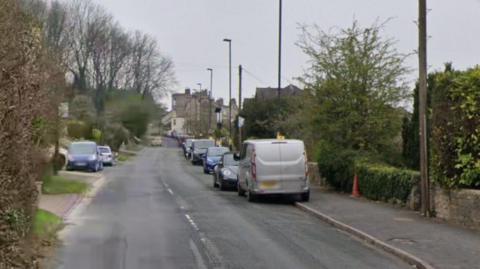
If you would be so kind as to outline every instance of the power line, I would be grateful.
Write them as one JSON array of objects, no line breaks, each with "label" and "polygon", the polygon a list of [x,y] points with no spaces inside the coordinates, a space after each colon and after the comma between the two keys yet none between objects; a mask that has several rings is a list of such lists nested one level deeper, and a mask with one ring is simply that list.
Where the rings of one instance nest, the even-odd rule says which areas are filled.
[{"label": "power line", "polygon": [[264,81],[254,74],[246,69],[247,68],[243,67],[243,71],[251,77],[259,82],[263,84],[267,84]]}]

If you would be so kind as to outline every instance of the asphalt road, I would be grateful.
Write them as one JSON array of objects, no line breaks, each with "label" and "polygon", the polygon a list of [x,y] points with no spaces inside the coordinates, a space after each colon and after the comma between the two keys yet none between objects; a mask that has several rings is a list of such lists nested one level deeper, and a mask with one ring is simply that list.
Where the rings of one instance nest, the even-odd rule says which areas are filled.
[{"label": "asphalt road", "polygon": [[98,269],[197,268],[308,268],[411,268],[406,264],[393,257],[368,247],[296,208],[288,200],[267,199],[255,204],[249,203],[234,192],[221,192],[213,188],[211,175],[203,175],[201,167],[194,167],[183,159],[178,148],[146,148],[132,161],[106,171],[107,183],[94,199],[74,220],[64,233],[64,246],[59,250],[54,267],[62,269]]}]

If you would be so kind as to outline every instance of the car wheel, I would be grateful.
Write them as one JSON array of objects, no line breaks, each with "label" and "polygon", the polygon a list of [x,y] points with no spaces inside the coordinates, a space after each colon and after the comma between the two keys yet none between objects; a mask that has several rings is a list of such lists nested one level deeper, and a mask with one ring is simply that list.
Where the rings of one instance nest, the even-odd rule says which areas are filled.
[{"label": "car wheel", "polygon": [[241,197],[245,196],[245,192],[241,187],[239,183],[237,183],[237,192],[238,196],[242,196]]},{"label": "car wheel", "polygon": [[246,191],[247,200],[250,202],[256,202],[257,198],[257,195],[254,194],[250,191]]},{"label": "car wheel", "polygon": [[219,187],[221,191],[225,191],[226,189],[225,185],[224,184],[222,179],[219,179]]},{"label": "car wheel", "polygon": [[309,191],[305,193],[302,193],[301,196],[301,201],[304,202],[309,202],[310,198],[310,191]]},{"label": "car wheel", "polygon": [[98,171],[98,164],[97,162],[91,170],[92,173],[94,173]]}]

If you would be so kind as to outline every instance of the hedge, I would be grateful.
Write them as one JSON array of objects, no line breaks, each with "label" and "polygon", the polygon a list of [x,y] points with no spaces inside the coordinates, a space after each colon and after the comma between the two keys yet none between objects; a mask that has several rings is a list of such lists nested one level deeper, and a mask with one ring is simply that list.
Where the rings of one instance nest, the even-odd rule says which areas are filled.
[{"label": "hedge", "polygon": [[432,96],[432,107],[431,166],[432,177],[442,186],[448,188],[475,188],[480,189],[480,73],[480,66],[464,71],[448,70],[442,73],[437,74],[435,82],[436,86]]},{"label": "hedge", "polygon": [[321,171],[322,177],[325,177],[328,184],[338,191],[345,192],[351,192],[352,190],[355,162],[362,154],[353,150],[346,150],[321,141],[317,145],[315,154],[319,169]]},{"label": "hedge", "polygon": [[361,194],[367,198],[374,200],[390,201],[395,200],[403,202],[401,203],[406,203],[412,188],[417,185],[420,179],[420,174],[416,171],[398,168],[381,164],[357,163],[356,166],[356,172],[359,178],[359,186]]}]

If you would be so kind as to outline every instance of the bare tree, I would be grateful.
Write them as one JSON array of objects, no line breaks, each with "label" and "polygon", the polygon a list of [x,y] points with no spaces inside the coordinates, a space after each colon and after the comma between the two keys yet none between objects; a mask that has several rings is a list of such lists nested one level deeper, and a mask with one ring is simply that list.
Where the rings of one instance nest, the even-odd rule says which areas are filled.
[{"label": "bare tree", "polygon": [[158,48],[158,43],[150,36],[137,31],[133,37],[132,51],[126,76],[126,81],[128,85],[124,88],[129,88],[144,96],[149,95],[156,99],[162,97],[168,90],[169,86],[175,82],[174,73],[174,66],[172,61],[168,58],[161,55]]}]

